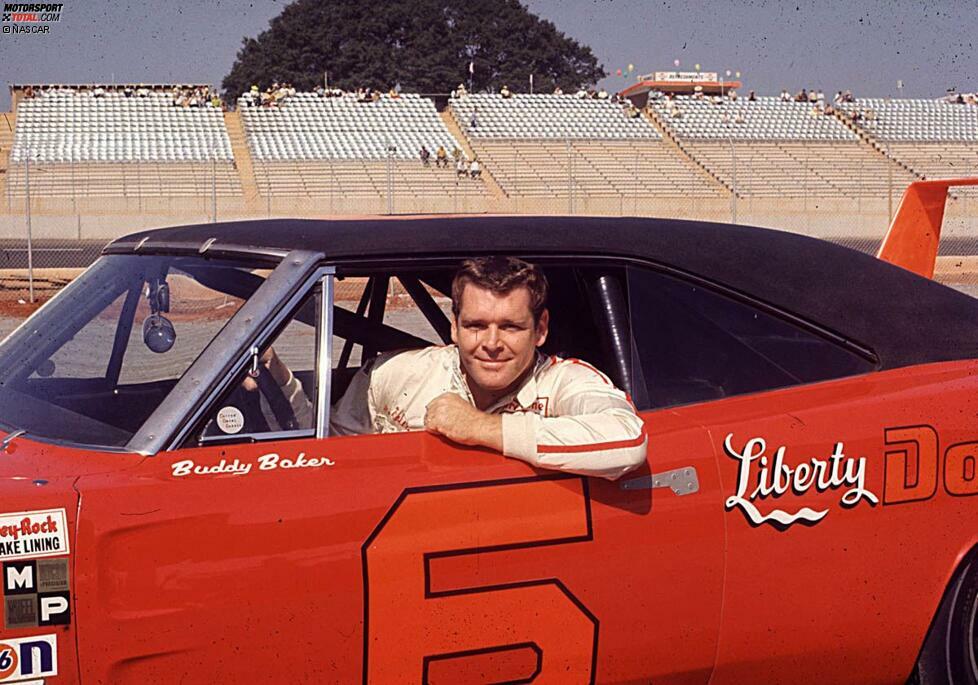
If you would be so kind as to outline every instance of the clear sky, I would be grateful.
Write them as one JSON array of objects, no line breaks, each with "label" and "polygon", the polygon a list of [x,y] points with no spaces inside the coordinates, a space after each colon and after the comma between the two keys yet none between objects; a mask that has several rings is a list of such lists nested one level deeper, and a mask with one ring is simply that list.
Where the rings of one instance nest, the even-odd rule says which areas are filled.
[{"label": "clear sky", "polygon": [[[849,88],[858,96],[897,96],[897,79],[902,80],[904,97],[939,97],[952,85],[960,91],[978,91],[978,4],[973,0],[942,2],[823,0],[818,2],[637,0],[524,0],[531,11],[555,23],[562,32],[590,46],[611,76],[601,84],[610,90],[625,87],[632,79],[615,76],[616,70],[634,64],[637,73],[673,69],[674,60],[680,60],[680,69],[691,71],[698,62],[704,71],[740,71],[744,88],[767,94],[813,86],[829,93]],[[6,82],[187,82],[219,84],[232,65],[243,36],[255,37],[287,3],[274,0],[197,0],[193,2],[64,0],[62,19],[45,35],[0,35],[0,79]],[[9,91],[5,85],[0,94],[0,110],[9,110]],[[379,12],[385,3],[375,2]]]}]

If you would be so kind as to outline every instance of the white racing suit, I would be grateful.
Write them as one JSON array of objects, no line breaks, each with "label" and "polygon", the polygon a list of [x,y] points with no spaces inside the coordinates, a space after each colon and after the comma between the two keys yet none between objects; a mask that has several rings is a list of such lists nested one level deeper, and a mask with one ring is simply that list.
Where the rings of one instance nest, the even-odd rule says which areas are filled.
[{"label": "white racing suit", "polygon": [[[533,371],[519,389],[496,402],[486,412],[502,415],[503,453],[535,466],[614,480],[641,465],[646,459],[647,438],[644,427],[628,397],[595,368],[582,361],[538,354]],[[423,430],[426,406],[445,391],[454,393],[475,404],[461,368],[457,346],[451,345],[381,355],[365,365],[353,378],[344,396],[334,405],[331,415],[331,434],[340,435]]]}]

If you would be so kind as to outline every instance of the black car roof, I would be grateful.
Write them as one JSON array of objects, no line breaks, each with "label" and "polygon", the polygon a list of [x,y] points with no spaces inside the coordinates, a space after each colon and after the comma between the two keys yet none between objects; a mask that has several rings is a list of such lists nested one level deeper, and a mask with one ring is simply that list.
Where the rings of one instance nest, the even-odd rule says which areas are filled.
[{"label": "black car roof", "polygon": [[229,255],[238,253],[283,254],[294,248],[322,252],[332,262],[366,259],[417,257],[454,257],[491,253],[549,255],[612,256],[653,262],[723,285],[823,327],[874,350],[883,368],[978,357],[978,300],[857,251],[816,239],[781,231],[738,225],[666,219],[544,216],[510,216],[457,216],[326,220],[281,219],[202,224],[143,231],[112,241],[106,253],[189,251]]}]

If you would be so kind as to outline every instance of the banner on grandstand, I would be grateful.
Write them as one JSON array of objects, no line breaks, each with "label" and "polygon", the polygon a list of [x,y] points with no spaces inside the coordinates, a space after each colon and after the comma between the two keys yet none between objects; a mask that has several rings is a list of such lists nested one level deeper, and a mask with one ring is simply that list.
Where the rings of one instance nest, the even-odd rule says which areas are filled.
[{"label": "banner on grandstand", "polygon": [[689,72],[663,71],[639,76],[639,80],[649,80],[659,82],[680,82],[703,83],[714,83],[718,81],[717,72]]}]

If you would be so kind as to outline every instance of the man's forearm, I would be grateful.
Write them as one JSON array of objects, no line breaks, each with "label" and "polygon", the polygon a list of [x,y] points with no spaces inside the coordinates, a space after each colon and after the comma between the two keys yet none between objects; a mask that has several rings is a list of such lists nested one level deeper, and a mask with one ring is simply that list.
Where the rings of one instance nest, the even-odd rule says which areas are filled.
[{"label": "man's forearm", "polygon": [[502,417],[498,415],[483,413],[478,421],[474,422],[472,429],[472,444],[484,446],[500,452],[503,450],[502,425]]}]

